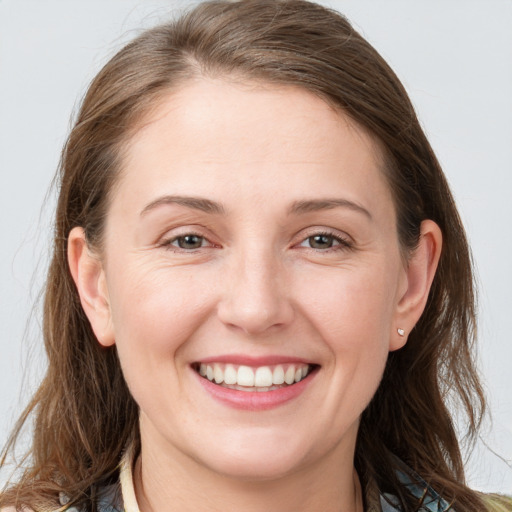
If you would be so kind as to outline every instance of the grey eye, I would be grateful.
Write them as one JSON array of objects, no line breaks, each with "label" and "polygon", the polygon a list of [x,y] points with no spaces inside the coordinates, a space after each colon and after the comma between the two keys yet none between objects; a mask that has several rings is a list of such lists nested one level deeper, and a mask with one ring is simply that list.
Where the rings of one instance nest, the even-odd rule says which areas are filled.
[{"label": "grey eye", "polygon": [[315,235],[307,238],[307,241],[310,247],[314,249],[328,249],[334,246],[336,242],[336,240],[333,236],[329,235],[319,234],[320,235]]},{"label": "grey eye", "polygon": [[175,245],[182,249],[197,249],[202,247],[204,243],[205,239],[200,236],[192,234],[181,236],[176,238],[173,243]]}]

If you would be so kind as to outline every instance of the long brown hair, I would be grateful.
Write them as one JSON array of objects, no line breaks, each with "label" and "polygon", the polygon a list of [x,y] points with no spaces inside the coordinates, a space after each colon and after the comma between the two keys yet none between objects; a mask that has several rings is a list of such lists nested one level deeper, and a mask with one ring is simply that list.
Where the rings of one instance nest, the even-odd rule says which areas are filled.
[{"label": "long brown hair", "polygon": [[203,3],[175,21],[146,31],[114,56],[91,83],[62,154],[58,176],[59,196],[55,224],[53,258],[48,272],[44,308],[44,339],[49,362],[46,376],[18,423],[5,450],[3,460],[15,444],[22,426],[34,416],[34,439],[20,479],[1,494],[0,506],[25,504],[37,510],[57,505],[61,490],[76,503],[93,503],[96,485],[115,481],[121,452],[128,442],[138,442],[138,409],[124,382],[115,348],[100,348],[83,311],[66,260],[67,238],[72,227],[83,226],[89,245],[101,249],[104,220],[122,160],[123,150],[141,118],[157,105],[160,98],[195,76],[233,74],[249,80],[300,87],[322,98],[366,129],[380,144],[385,155],[385,171],[397,210],[397,231],[405,255],[418,243],[420,221],[432,218],[442,229],[444,248],[425,311],[403,349],[390,354],[379,390],[362,416],[356,450],[356,466],[362,480],[375,479],[382,490],[396,494],[405,512],[419,509],[419,502],[403,490],[395,475],[395,456],[403,460],[461,512],[480,512],[485,507],[477,494],[466,487],[460,449],[447,401],[467,416],[467,438],[470,442],[477,433],[485,403],[472,357],[475,328],[475,304],[471,258],[461,222],[443,172],[421,128],[407,94],[394,73],[371,45],[363,39],[341,14],[304,0],[228,0]]}]

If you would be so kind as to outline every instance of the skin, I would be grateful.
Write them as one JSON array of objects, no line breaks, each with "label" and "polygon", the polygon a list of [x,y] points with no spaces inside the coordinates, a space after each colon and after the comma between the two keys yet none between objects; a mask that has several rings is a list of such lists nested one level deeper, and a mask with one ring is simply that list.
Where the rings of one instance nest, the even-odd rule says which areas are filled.
[{"label": "skin", "polygon": [[[167,510],[170,502],[175,510],[324,511],[362,511],[362,500],[353,461],[359,417],[378,387],[389,351],[401,348],[424,308],[441,249],[441,231],[432,221],[423,221],[419,247],[405,262],[400,251],[392,196],[381,169],[382,161],[377,143],[357,125],[308,92],[296,88],[200,78],[167,96],[129,142],[120,179],[108,212],[102,253],[87,246],[81,227],[73,230],[69,239],[69,262],[85,311],[102,346],[116,344],[126,381],[140,408],[142,451],[135,468],[135,488],[141,511]],[[203,389],[191,363],[226,354],[300,357],[319,366],[319,370],[299,397],[266,411],[239,410],[219,402]],[[169,196],[200,198],[217,203],[220,211],[207,211],[161,198]],[[201,237],[197,249],[178,247],[188,233]],[[331,199],[342,200],[340,206],[321,204]],[[327,236],[319,246],[312,237],[319,234]]]}]

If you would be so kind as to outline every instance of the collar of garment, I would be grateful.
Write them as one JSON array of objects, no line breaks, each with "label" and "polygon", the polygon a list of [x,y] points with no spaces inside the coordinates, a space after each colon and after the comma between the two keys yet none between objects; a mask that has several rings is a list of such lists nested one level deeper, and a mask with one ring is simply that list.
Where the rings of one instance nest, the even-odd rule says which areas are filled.
[{"label": "collar of garment", "polygon": [[[135,455],[132,449],[128,449],[123,455],[120,465],[120,477],[119,484],[107,486],[100,490],[98,508],[98,512],[140,512],[135,493],[132,470],[135,460]],[[396,472],[398,478],[405,488],[416,497],[423,500],[422,507],[419,512],[443,512],[451,510],[448,503],[443,499],[416,474],[401,461],[396,458],[397,466]],[[402,512],[395,496],[380,492],[375,481],[366,481],[364,488],[365,512]],[[80,512],[74,507],[66,509],[68,512]]]}]

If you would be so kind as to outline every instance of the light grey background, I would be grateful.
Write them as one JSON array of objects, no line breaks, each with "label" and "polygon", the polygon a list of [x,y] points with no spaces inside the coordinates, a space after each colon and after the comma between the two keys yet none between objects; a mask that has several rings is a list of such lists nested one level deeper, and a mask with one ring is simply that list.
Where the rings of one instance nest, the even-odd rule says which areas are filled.
[{"label": "light grey background", "polygon": [[[512,0],[385,0],[332,0],[323,2],[344,12],[360,31],[376,46],[405,83],[451,184],[469,234],[481,284],[479,353],[494,420],[492,427],[489,422],[468,465],[469,483],[477,489],[512,492],[512,470],[493,451],[512,462],[512,344],[511,339],[512,289]],[[168,19],[170,13],[191,2],[135,0],[0,0],[0,326],[0,445],[4,442],[15,419],[45,369],[39,330],[40,316],[37,308],[30,314],[44,278],[54,197],[50,195],[42,207],[69,125],[70,116],[89,81],[109,56],[143,27]]]}]

